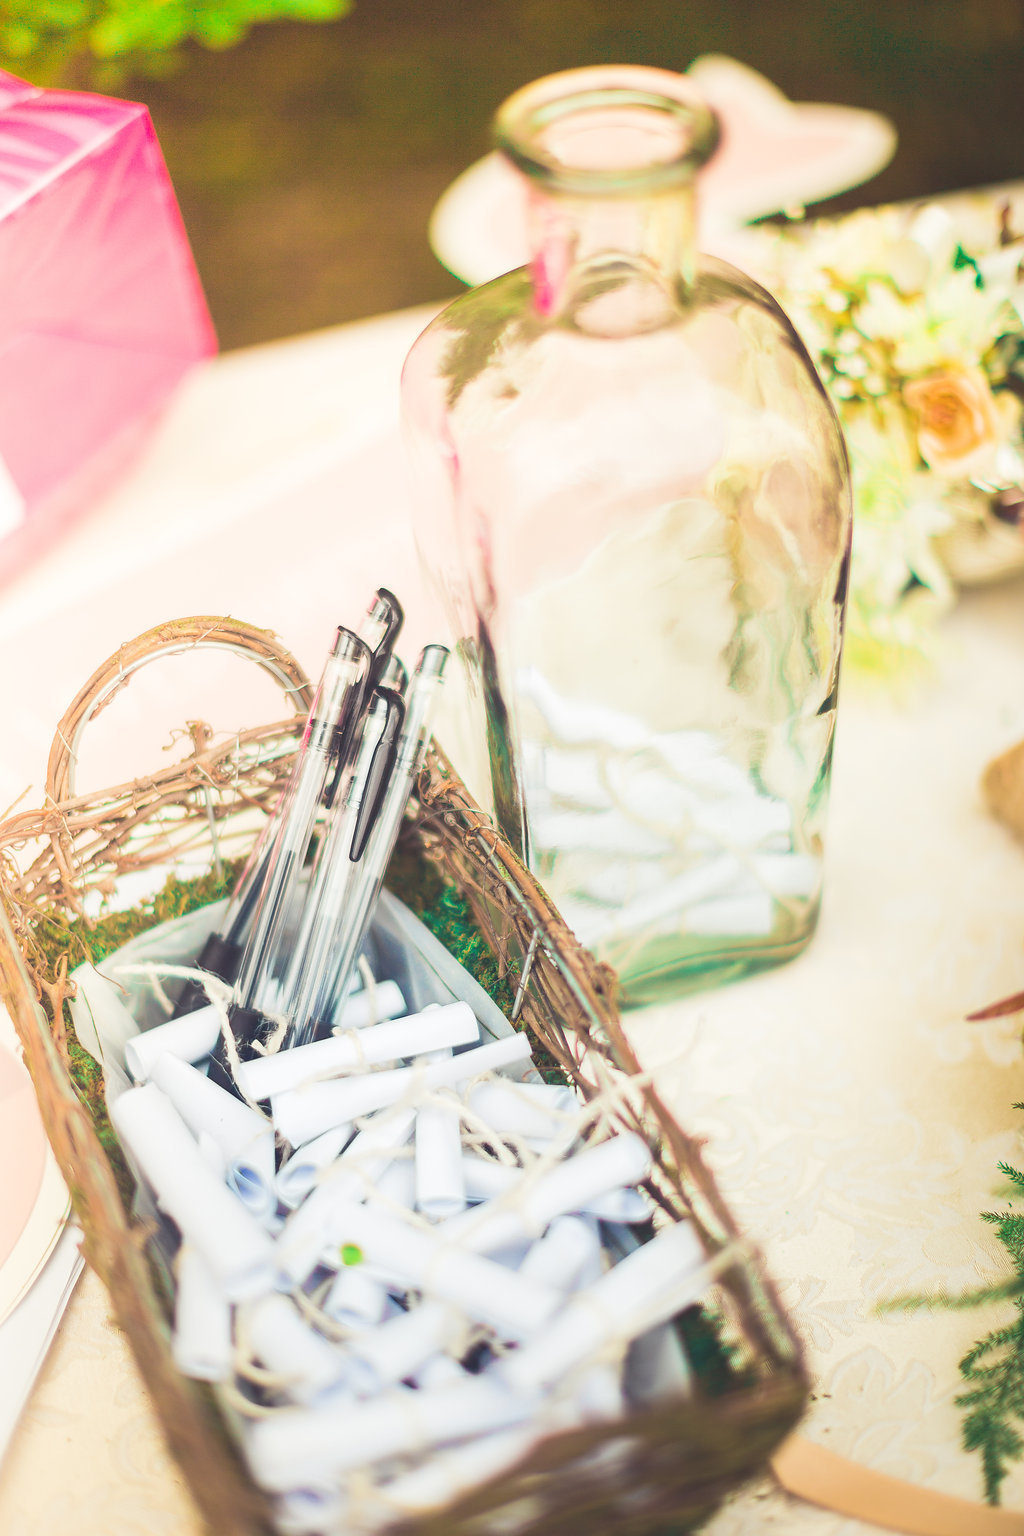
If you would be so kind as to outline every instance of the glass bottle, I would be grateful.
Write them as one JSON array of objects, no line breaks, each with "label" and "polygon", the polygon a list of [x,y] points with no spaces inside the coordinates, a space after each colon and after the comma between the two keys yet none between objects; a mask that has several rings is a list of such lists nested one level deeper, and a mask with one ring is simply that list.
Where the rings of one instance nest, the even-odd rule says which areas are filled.
[{"label": "glass bottle", "polygon": [[717,122],[682,76],[640,67],[590,67],[542,79],[508,99],[496,118],[497,145],[527,179],[532,262],[455,300],[412,347],[403,376],[403,413],[415,477],[416,541],[445,605],[467,672],[477,740],[486,746],[494,813],[582,941],[618,971],[627,1003],[654,999],[789,958],[807,943],[817,919],[850,535],[849,473],[840,427],[802,343],[771,295],[735,268],[694,254],[694,177],[717,143]]}]

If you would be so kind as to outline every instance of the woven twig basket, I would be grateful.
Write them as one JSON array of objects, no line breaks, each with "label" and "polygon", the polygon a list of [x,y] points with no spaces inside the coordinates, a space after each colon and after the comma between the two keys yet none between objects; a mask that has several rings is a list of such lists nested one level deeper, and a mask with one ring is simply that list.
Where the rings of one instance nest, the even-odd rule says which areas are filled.
[{"label": "woven twig basket", "polygon": [[[115,1318],[129,1340],[166,1435],[210,1530],[218,1536],[255,1536],[270,1529],[268,1509],[233,1450],[209,1391],[181,1377],[171,1362],[167,1305],[144,1253],[145,1233],[132,1224],[90,1111],[72,1077],[64,1005],[69,992],[67,953],[48,959],[43,934],[85,911],[83,899],[130,870],[169,864],[199,849],[240,852],[281,788],[312,693],[307,678],[271,634],[230,620],[200,617],[161,626],[123,648],[88,681],[59,725],[48,766],[46,807],[0,824],[0,988],[21,1038],[47,1130],[85,1232],[85,1256],[109,1289]],[[754,1253],[743,1242],[693,1139],[679,1127],[641,1071],[619,1023],[613,975],[581,949],[544,893],[472,799],[439,750],[432,750],[421,778],[410,829],[421,851],[466,898],[516,997],[515,1014],[588,1098],[627,1074],[634,1090],[621,1095],[620,1119],[649,1139],[656,1159],[649,1191],[668,1220],[692,1219],[711,1255],[728,1247],[736,1254],[719,1275],[713,1300],[734,1350],[728,1389],[660,1404],[614,1424],[591,1425],[547,1438],[514,1470],[484,1484],[443,1511],[402,1525],[403,1532],[480,1536],[490,1531],[640,1533],[693,1528],[739,1483],[760,1468],[799,1416],[807,1392],[799,1346]],[[152,776],[87,797],[75,796],[76,749],[86,725],[143,662],[197,646],[216,646],[246,655],[270,672],[291,701],[287,720],[214,744],[209,728],[192,722],[192,755]]]}]

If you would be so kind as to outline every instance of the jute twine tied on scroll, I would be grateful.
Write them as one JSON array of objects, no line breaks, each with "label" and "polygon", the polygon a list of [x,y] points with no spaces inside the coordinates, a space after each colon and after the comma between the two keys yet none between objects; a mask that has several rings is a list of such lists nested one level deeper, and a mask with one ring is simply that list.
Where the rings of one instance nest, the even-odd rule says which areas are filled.
[{"label": "jute twine tied on scroll", "polygon": [[[122,648],[86,683],[57,729],[48,769],[46,805],[0,824],[0,989],[20,1035],[50,1138],[85,1231],[85,1256],[110,1290],[115,1319],[128,1338],[166,1435],[205,1521],[215,1536],[254,1536],[271,1530],[268,1509],[238,1460],[210,1392],[178,1375],[168,1351],[168,1303],[145,1256],[145,1232],[132,1225],[101,1138],[102,1105],[87,1096],[71,1067],[76,1048],[65,1010],[69,971],[82,957],[88,892],[109,890],[123,874],[207,852],[211,861],[245,852],[284,783],[312,691],[299,666],[270,633],[228,619],[201,617],[162,625]],[[701,1522],[729,1491],[763,1467],[801,1413],[807,1390],[798,1343],[755,1254],[743,1242],[693,1139],[677,1124],[640,1070],[615,1009],[614,978],[579,947],[544,893],[473,801],[441,751],[431,750],[406,830],[415,848],[467,902],[516,1000],[517,1022],[535,1037],[587,1099],[620,1084],[618,1117],[649,1140],[656,1162],[649,1190],[664,1220],[692,1219],[710,1254],[735,1244],[739,1257],[720,1275],[713,1300],[733,1352],[725,1390],[660,1403],[613,1424],[596,1424],[549,1436],[513,1470],[479,1486],[445,1509],[400,1525],[411,1535],[482,1536],[496,1526],[542,1536],[571,1536],[580,1530],[636,1536],[662,1528],[687,1529]],[[192,753],[153,775],[85,797],[74,794],[75,755],[83,730],[141,664],[182,650],[212,646],[246,655],[273,675],[288,699],[287,719],[218,741],[200,721],[191,723]]]}]

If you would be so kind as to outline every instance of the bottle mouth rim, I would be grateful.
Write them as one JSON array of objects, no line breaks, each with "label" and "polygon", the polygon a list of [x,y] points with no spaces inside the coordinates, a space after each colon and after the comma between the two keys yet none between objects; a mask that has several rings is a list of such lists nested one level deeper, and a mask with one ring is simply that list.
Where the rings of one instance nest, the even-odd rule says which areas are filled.
[{"label": "bottle mouth rim", "polygon": [[[640,195],[687,186],[713,154],[720,140],[719,119],[684,75],[647,66],[612,66],[578,68],[546,76],[517,91],[501,105],[494,120],[494,137],[498,150],[529,178],[551,192],[581,196]],[[652,127],[660,127],[663,153],[639,154],[619,164],[575,163],[551,149],[548,138],[571,122],[596,121],[598,114],[630,112],[638,123],[645,113]]]}]

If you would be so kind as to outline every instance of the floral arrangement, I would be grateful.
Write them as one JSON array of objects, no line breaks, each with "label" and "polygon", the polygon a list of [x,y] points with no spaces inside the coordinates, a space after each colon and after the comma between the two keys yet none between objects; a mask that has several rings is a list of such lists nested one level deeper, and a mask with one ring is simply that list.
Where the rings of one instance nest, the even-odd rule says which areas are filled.
[{"label": "floral arrangement", "polygon": [[927,653],[934,619],[952,604],[956,583],[988,579],[1024,565],[1024,236],[1013,234],[1010,206],[981,197],[912,209],[888,207],[860,211],[841,220],[759,231],[759,266],[807,344],[839,414],[850,450],[856,510],[848,637],[850,659],[863,669],[890,671],[903,660]]}]

